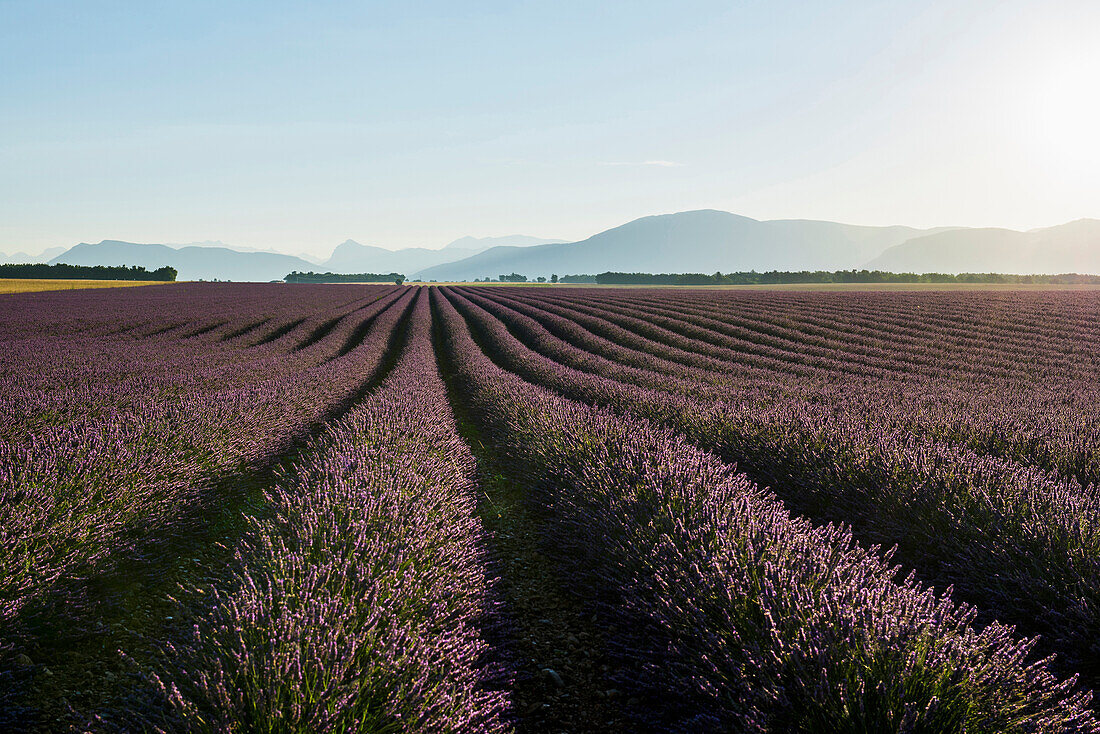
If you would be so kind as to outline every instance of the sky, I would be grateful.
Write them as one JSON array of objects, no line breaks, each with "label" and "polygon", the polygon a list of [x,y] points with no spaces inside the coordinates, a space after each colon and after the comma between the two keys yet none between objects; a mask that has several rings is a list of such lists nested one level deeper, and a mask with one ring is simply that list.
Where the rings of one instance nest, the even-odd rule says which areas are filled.
[{"label": "sky", "polygon": [[760,219],[805,218],[877,225],[1042,227],[1100,214],[1100,4],[1091,0],[1002,1],[670,2],[229,2],[69,2],[0,0],[0,253],[111,239],[145,242],[223,241],[235,245],[323,255],[347,238],[382,247],[440,246],[461,236],[531,235],[576,240],[643,215],[712,207]]}]

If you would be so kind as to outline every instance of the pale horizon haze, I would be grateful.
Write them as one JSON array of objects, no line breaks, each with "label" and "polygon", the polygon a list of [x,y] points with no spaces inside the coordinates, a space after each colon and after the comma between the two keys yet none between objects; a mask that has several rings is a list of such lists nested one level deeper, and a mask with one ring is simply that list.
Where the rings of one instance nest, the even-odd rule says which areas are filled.
[{"label": "pale horizon haze", "polygon": [[381,247],[440,246],[459,237],[524,234],[575,241],[641,216],[710,207],[760,219],[818,219],[870,225],[1041,227],[1100,215],[1100,43],[1100,3],[1080,1],[847,2],[418,3],[28,2],[0,2],[0,252],[28,251],[109,239],[149,242],[222,241],[234,245],[324,256],[346,238]]}]

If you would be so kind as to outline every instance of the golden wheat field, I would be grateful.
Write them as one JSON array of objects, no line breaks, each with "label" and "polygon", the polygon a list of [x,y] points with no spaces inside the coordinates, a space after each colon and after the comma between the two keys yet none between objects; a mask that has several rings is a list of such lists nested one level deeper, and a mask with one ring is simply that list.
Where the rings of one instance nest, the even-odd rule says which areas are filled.
[{"label": "golden wheat field", "polygon": [[164,284],[158,281],[104,280],[58,279],[0,279],[0,294],[8,294],[58,290],[125,287]]}]

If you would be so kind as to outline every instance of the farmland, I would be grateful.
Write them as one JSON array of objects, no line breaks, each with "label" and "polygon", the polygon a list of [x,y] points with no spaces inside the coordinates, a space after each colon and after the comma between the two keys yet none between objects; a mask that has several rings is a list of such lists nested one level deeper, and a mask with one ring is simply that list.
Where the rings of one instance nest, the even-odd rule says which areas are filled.
[{"label": "farmland", "polygon": [[0,295],[59,290],[70,290],[90,288],[109,288],[157,285],[162,283],[147,281],[113,280],[63,279],[44,279],[2,278],[0,282]]},{"label": "farmland", "polygon": [[169,288],[67,291],[5,297],[0,327],[0,729],[37,731],[819,731],[1100,732],[1092,691],[1100,684],[1100,295],[1085,289],[872,290],[296,285],[185,283]]}]

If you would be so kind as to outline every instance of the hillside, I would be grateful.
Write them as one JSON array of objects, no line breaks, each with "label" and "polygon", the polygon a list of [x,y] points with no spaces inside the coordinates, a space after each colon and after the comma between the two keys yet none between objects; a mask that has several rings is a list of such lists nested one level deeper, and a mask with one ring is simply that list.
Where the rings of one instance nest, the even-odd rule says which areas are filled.
[{"label": "hillside", "polygon": [[497,246],[507,246],[526,247],[544,244],[558,244],[568,242],[566,240],[541,238],[525,235],[510,235],[498,237],[486,237],[478,238],[467,236],[454,240],[443,247],[444,250],[457,249],[478,252]]},{"label": "hillside", "polygon": [[65,252],[66,248],[62,247],[55,247],[47,249],[36,255],[32,255],[25,252],[20,251],[10,254],[0,253],[0,264],[7,264],[46,263],[52,258]]},{"label": "hillside", "polygon": [[[757,220],[717,210],[700,210],[640,218],[574,243],[518,235],[492,238],[461,237],[440,249],[410,248],[395,251],[347,240],[335,248],[330,258],[319,264],[295,256],[266,251],[243,251],[224,246],[140,244],[109,240],[94,244],[82,243],[47,261],[80,265],[139,265],[151,270],[167,265],[177,268],[180,280],[268,281],[280,279],[292,271],[402,273],[411,278],[442,281],[471,280],[516,272],[530,277],[615,271],[657,273],[827,270],[864,268],[896,272],[1100,273],[1100,220],[1084,219],[1057,226],[1024,232],[994,228],[943,228],[923,230],[900,226],[871,227],[810,220]],[[4,259],[29,261],[22,253]]]},{"label": "hillside", "polygon": [[408,274],[436,266],[465,259],[495,246],[514,246],[518,248],[542,244],[563,242],[523,235],[479,238],[464,237],[447,244],[442,249],[410,248],[391,250],[362,244],[349,239],[336,247],[331,257],[320,265],[323,269],[338,273],[377,272],[381,273],[396,272]]},{"label": "hillside", "polygon": [[492,238],[460,238],[441,249],[409,248],[396,251],[365,245],[349,240],[337,246],[330,257],[322,262],[270,251],[227,246],[220,242],[205,242],[186,245],[142,244],[108,240],[93,244],[81,243],[67,250],[59,249],[34,259],[19,252],[11,258],[0,258],[0,262],[27,262],[44,261],[77,265],[139,265],[152,270],[168,264],[177,269],[181,280],[201,280],[265,281],[281,279],[290,272],[329,271],[338,273],[393,272],[407,274],[430,267],[470,257],[498,244],[526,245],[560,241],[520,235]]},{"label": "hillside", "polygon": [[750,270],[831,270],[856,267],[890,247],[926,232],[908,227],[868,227],[807,220],[761,221],[716,210],[700,210],[641,218],[578,242],[527,247],[495,247],[460,261],[419,271],[413,277],[440,280],[465,280],[514,272],[530,276],[572,273],[596,273],[615,269],[645,272],[704,272]]},{"label": "hillside", "polygon": [[178,280],[206,280],[265,281],[281,279],[292,270],[309,271],[317,267],[302,259],[288,255],[264,252],[241,252],[223,247],[186,246],[178,249],[160,244],[143,244],[106,240],[96,244],[80,243],[49,262],[77,265],[137,265],[152,270],[168,265],[178,270]]},{"label": "hillside", "polygon": [[1100,220],[1082,219],[1066,224],[1024,232],[995,228],[963,229],[941,232],[912,239],[891,248],[866,264],[868,268],[894,271],[931,272],[997,272],[1026,274],[1035,273],[1100,273]]}]

